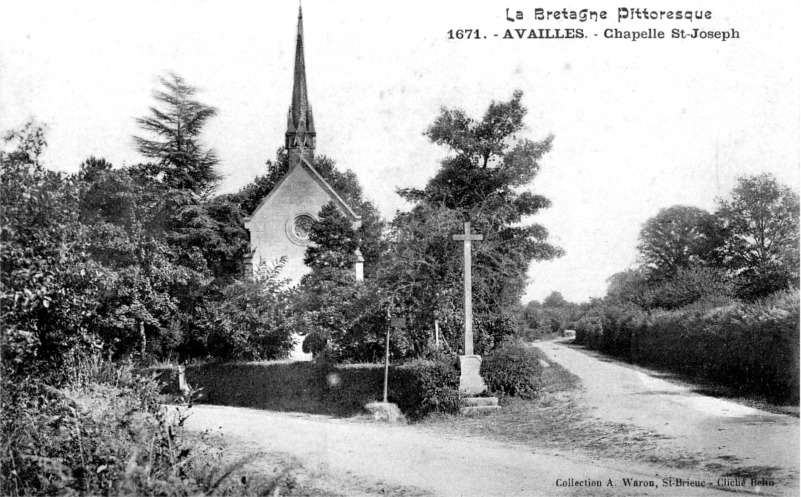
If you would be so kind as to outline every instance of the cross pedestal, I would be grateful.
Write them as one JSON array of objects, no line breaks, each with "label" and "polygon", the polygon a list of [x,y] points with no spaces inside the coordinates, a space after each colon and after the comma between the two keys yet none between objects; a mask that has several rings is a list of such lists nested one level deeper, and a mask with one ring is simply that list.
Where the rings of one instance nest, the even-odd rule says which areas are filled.
[{"label": "cross pedestal", "polygon": [[481,357],[474,354],[474,344],[472,324],[472,290],[471,267],[471,242],[474,240],[478,241],[483,239],[483,235],[470,233],[470,222],[464,222],[465,229],[464,234],[453,235],[454,240],[464,241],[464,295],[465,299],[464,306],[465,313],[464,326],[465,339],[464,346],[464,355],[460,357],[460,392],[469,395],[476,395],[486,391],[487,387],[480,373]]}]

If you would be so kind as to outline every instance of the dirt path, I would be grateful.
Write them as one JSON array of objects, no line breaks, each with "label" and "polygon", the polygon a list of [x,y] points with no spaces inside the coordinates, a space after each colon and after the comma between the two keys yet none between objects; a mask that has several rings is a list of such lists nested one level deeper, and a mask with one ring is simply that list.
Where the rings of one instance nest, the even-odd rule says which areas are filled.
[{"label": "dirt path", "polygon": [[[626,463],[602,462],[567,453],[539,453],[526,448],[482,439],[438,435],[414,426],[396,426],[302,414],[279,413],[252,409],[201,405],[192,408],[186,427],[191,430],[220,432],[228,438],[229,446],[240,447],[243,454],[258,450],[284,455],[300,462],[305,473],[341,481],[344,486],[353,478],[375,482],[383,482],[395,490],[389,493],[404,495],[480,496],[623,495],[650,495],[654,489],[626,487],[622,479],[628,478],[652,481],[661,486],[664,473],[654,466]],[[720,495],[719,489],[711,490],[685,486],[659,493],[666,495]],[[671,470],[672,478],[689,480],[698,475]],[[585,487],[588,481],[598,482],[599,487]]]},{"label": "dirt path", "polygon": [[550,358],[581,378],[584,389],[584,404],[595,409],[595,416],[605,421],[630,424],[670,438],[669,443],[708,462],[707,467],[714,468],[714,460],[732,462],[742,469],[743,476],[749,472],[753,475],[793,480],[797,490],[799,465],[799,418],[769,413],[728,401],[694,393],[687,387],[677,385],[652,376],[640,368],[634,368],[612,361],[604,361],[558,342],[537,342],[536,346],[546,353]]}]

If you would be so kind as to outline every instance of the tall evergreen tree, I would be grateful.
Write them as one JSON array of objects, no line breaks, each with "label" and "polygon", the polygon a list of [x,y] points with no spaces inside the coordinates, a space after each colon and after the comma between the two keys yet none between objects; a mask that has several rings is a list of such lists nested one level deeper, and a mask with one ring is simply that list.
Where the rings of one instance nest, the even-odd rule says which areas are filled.
[{"label": "tall evergreen tree", "polygon": [[200,136],[208,120],[217,114],[217,109],[193,99],[199,89],[190,85],[180,76],[171,72],[167,77],[160,78],[163,89],[154,91],[153,96],[161,106],[150,107],[150,115],[136,120],[140,127],[154,138],[134,137],[137,149],[143,155],[157,162],[148,166],[149,173],[170,188],[190,191],[196,195],[206,195],[214,189],[221,178],[215,168],[219,162],[215,152],[204,147],[200,141]]}]

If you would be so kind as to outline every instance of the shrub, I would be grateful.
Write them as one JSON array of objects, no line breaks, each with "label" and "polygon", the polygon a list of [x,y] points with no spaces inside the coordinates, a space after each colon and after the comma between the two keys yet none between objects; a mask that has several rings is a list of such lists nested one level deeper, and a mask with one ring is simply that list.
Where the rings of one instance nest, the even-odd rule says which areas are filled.
[{"label": "shrub", "polygon": [[541,384],[542,368],[536,355],[529,349],[518,343],[506,341],[490,354],[484,357],[481,366],[481,373],[486,382],[490,392],[504,396],[515,396],[526,399],[537,397]]},{"label": "shrub", "polygon": [[[188,471],[189,451],[177,436],[176,427],[158,401],[157,385],[151,380],[131,375],[129,371],[115,370],[96,361],[95,379],[81,373],[75,376],[89,379],[91,383],[59,389],[30,378],[13,382],[3,380],[2,441],[0,491],[3,495],[182,495],[202,492],[203,488],[192,479]],[[112,383],[96,383],[97,376],[103,376]]]},{"label": "shrub", "polygon": [[390,390],[389,401],[396,403],[405,414],[412,419],[419,419],[432,412],[447,413],[453,413],[458,412],[460,406],[459,389],[459,375],[456,365],[456,358],[452,356],[445,356],[432,360],[413,360],[390,371],[389,386]]}]

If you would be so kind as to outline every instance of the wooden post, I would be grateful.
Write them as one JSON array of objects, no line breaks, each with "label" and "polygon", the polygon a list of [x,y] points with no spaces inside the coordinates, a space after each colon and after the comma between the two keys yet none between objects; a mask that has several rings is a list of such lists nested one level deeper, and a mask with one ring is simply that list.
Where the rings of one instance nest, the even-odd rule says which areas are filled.
[{"label": "wooden post", "polygon": [[438,319],[434,319],[435,329],[435,346],[438,351],[440,349],[439,340],[439,330]]},{"label": "wooden post", "polygon": [[405,318],[399,317],[401,318],[390,318],[390,325],[387,329],[386,345],[385,364],[384,393],[383,402],[386,403],[388,402],[388,378],[389,356],[389,344],[390,332],[391,328],[406,328],[406,322]]},{"label": "wooden post", "polygon": [[390,333],[391,327],[387,327],[386,341],[385,364],[383,398],[383,402],[386,403],[388,402],[388,378],[389,356],[389,345]]}]

